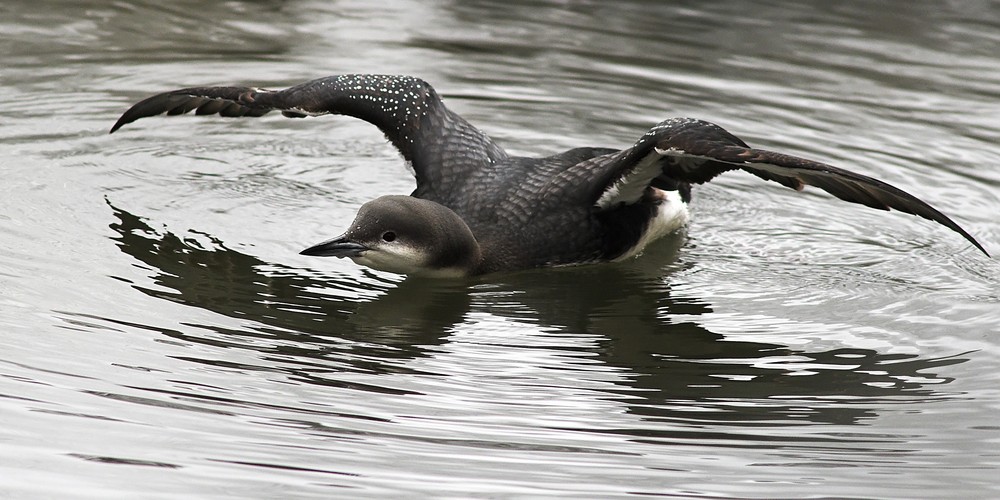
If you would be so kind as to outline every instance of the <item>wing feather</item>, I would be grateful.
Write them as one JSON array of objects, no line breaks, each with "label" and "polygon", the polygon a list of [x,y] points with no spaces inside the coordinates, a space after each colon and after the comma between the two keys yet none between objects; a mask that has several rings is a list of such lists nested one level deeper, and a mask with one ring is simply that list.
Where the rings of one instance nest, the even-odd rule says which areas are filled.
[{"label": "wing feather", "polygon": [[507,153],[482,132],[448,109],[432,87],[419,78],[387,75],[341,75],[317,79],[285,89],[275,91],[252,87],[193,87],[157,94],[135,104],[122,115],[111,129],[111,134],[135,120],[160,114],[179,115],[193,111],[198,115],[219,115],[227,117],[258,117],[276,110],[288,117],[297,117],[336,114],[352,116],[376,125],[400,152],[413,168],[417,181],[415,195],[443,202],[455,195],[465,177],[461,171],[477,168],[483,168],[508,158]]},{"label": "wing feather", "polygon": [[[899,188],[874,178],[822,163],[795,156],[750,147],[738,138],[714,124],[690,118],[676,118],[661,122],[644,135],[633,147],[593,162],[590,168],[601,169],[593,199],[601,202],[599,208],[613,201],[628,203],[636,200],[621,197],[618,193],[634,193],[642,191],[629,182],[668,181],[699,184],[707,182],[727,171],[742,170],[769,181],[773,181],[797,190],[809,185],[819,188],[842,200],[881,210],[893,209],[934,221],[956,232],[985,254],[989,255],[980,243],[956,223],[932,206]],[[652,178],[647,174],[654,163],[661,171]]]}]

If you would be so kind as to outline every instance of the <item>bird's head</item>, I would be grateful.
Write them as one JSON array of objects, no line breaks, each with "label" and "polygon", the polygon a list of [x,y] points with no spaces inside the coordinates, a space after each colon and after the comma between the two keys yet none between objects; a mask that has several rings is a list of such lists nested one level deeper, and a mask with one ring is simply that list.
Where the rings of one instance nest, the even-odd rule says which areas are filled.
[{"label": "bird's head", "polygon": [[344,257],[351,258],[355,263],[379,270],[403,274],[418,274],[442,276],[465,276],[473,273],[481,258],[479,246],[470,228],[454,211],[438,203],[409,196],[392,195],[381,197],[364,204],[345,233],[339,236],[303,250],[302,255]]}]

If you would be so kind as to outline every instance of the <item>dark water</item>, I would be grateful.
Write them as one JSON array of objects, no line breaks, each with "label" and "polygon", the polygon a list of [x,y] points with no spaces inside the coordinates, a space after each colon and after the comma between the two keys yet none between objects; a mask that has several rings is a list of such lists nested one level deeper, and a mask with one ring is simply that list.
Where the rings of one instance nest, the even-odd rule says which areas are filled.
[{"label": "dark water", "polygon": [[579,145],[626,146],[663,117],[694,116],[717,122],[753,144],[808,156],[887,180],[936,205],[1000,255],[1000,3],[994,2],[679,2],[391,2],[38,2],[14,1],[0,6],[0,148],[0,498],[615,497],[619,496],[973,498],[1000,497],[1000,268],[950,231],[914,217],[848,206],[812,189],[800,194],[735,173],[696,190],[691,227],[628,263],[501,276],[473,282],[417,280],[365,270],[349,262],[298,256],[297,250],[343,230],[360,204],[379,195],[410,192],[413,183],[401,161],[373,127],[346,118],[229,120],[190,117],[145,119],[110,137],[106,132],[129,104],[153,92],[206,83],[281,87],[330,73],[373,72],[416,74],[433,83],[452,106],[514,153],[540,155]]}]

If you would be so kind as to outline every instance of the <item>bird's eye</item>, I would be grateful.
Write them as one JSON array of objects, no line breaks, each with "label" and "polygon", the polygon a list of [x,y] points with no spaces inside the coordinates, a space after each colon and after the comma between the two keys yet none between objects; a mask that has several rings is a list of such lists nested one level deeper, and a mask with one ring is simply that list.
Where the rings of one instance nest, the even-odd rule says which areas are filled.
[{"label": "bird's eye", "polygon": [[387,231],[383,233],[381,237],[382,237],[383,241],[387,242],[391,242],[395,240],[397,236],[395,232],[391,231]]}]

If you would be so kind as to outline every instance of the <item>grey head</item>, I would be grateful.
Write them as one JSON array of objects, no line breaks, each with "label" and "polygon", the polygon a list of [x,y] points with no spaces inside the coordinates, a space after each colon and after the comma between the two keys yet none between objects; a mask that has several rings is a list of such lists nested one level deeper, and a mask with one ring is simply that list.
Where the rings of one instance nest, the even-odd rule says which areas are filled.
[{"label": "grey head", "polygon": [[475,274],[482,258],[479,245],[468,225],[452,210],[436,202],[409,196],[391,195],[378,198],[362,205],[353,222],[344,234],[300,251],[302,255],[344,257],[351,258],[355,263],[379,270],[403,274],[421,274],[443,276],[463,276]]}]

